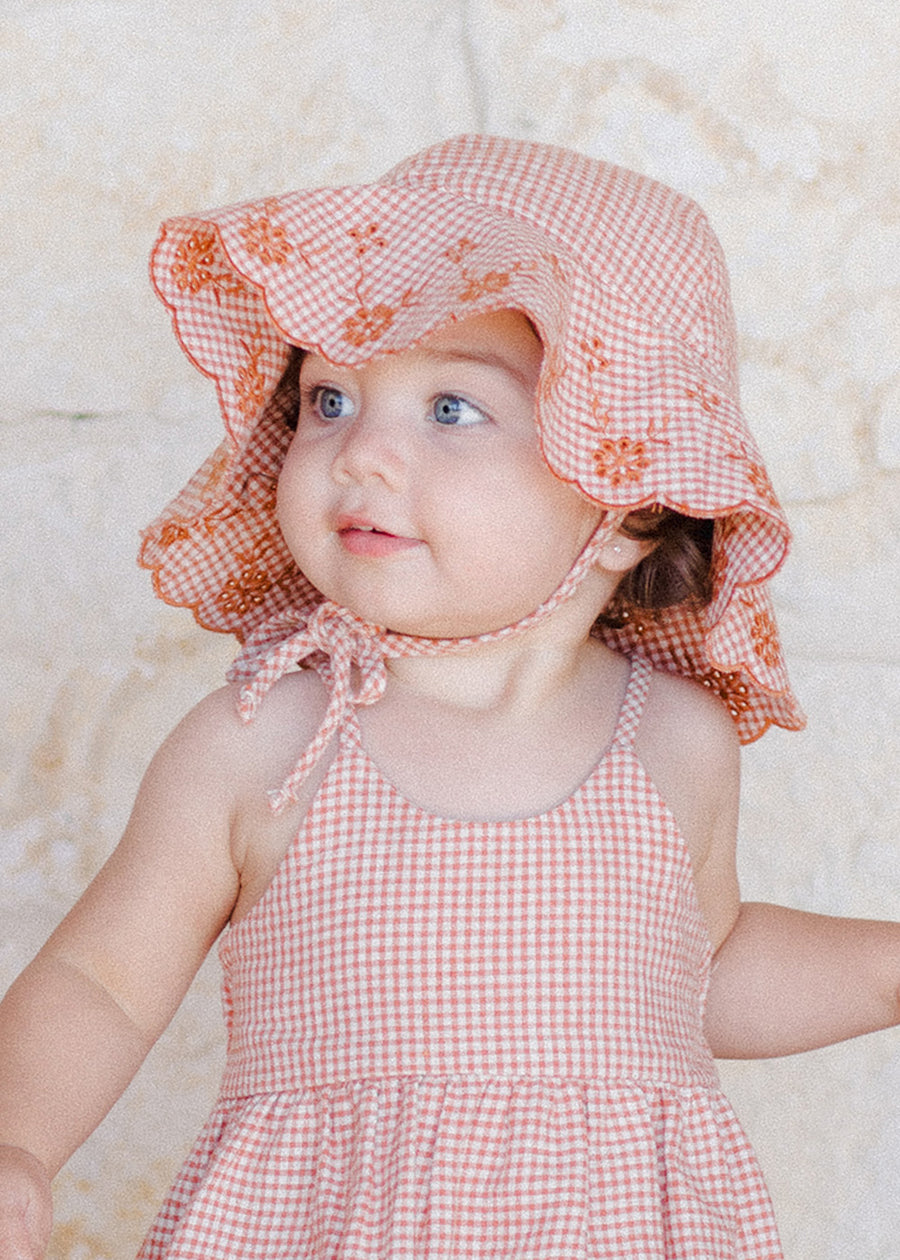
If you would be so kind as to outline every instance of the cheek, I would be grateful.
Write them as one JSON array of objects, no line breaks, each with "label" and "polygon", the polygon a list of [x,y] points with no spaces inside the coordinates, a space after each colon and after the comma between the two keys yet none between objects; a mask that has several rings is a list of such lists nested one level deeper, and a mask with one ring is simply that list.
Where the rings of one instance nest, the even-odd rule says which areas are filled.
[{"label": "cheek", "polygon": [[521,478],[517,507],[523,530],[528,529],[537,534],[543,551],[550,557],[574,560],[594,532],[604,514],[601,508],[588,500],[567,483],[558,478],[541,462],[540,466],[530,468],[530,475]]},{"label": "cheek", "polygon": [[300,451],[295,441],[289,449],[278,479],[276,506],[276,517],[283,536],[295,559],[300,563],[300,558],[297,552],[308,538],[314,518],[315,497],[314,492],[316,480],[312,477],[308,453]]}]

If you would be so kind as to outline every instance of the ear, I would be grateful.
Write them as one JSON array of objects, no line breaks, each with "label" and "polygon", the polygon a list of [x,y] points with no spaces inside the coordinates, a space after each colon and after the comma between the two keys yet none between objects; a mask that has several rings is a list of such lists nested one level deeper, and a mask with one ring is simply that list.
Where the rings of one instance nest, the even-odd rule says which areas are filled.
[{"label": "ear", "polygon": [[654,550],[658,540],[650,539],[640,539],[629,536],[618,529],[606,541],[599,550],[596,563],[608,572],[623,575],[632,569]]}]

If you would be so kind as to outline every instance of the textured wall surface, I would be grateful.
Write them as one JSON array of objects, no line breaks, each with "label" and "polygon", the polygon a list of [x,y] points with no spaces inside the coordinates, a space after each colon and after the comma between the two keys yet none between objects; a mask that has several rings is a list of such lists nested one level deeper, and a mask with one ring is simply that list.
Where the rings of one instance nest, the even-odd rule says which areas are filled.
[{"label": "textured wall surface", "polygon": [[[0,19],[0,285],[0,479],[7,526],[0,532],[3,834],[0,843],[0,987],[11,980],[114,845],[150,752],[187,706],[220,680],[230,645],[194,628],[189,615],[157,606],[133,559],[137,529],[186,478],[215,439],[217,420],[210,386],[183,360],[146,280],[146,253],[162,216],[302,185],[375,175],[412,150],[462,130],[485,130],[563,143],[661,177],[701,200],[720,234],[730,262],[742,344],[744,400],[797,533],[794,554],[778,583],[779,610],[795,684],[811,720],[802,735],[771,734],[747,752],[742,871],[747,894],[829,912],[900,916],[898,745],[900,570],[900,27],[895,0],[330,0],[215,0],[203,6],[133,0],[22,0]],[[900,1034],[884,1034],[792,1060],[723,1066],[723,1078],[769,1174],[789,1260],[896,1260],[900,1216]],[[134,1086],[59,1178],[54,1260],[118,1260],[131,1254],[212,1098],[222,1057],[216,976],[211,962]]]}]

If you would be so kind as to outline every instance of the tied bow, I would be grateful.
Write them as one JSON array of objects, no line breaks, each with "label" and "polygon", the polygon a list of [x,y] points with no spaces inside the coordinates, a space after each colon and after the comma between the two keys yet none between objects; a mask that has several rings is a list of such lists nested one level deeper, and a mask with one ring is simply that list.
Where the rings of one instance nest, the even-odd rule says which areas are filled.
[{"label": "tied bow", "polygon": [[319,730],[280,788],[269,790],[270,807],[276,814],[298,799],[297,791],[347,717],[356,707],[373,704],[382,696],[386,685],[385,646],[381,641],[383,631],[362,621],[347,610],[326,600],[314,609],[300,628],[296,628],[296,613],[282,612],[264,623],[249,639],[229,672],[229,681],[246,681],[239,695],[238,711],[244,722],[252,721],[266,693],[286,673],[308,659],[330,689],[329,702]]}]

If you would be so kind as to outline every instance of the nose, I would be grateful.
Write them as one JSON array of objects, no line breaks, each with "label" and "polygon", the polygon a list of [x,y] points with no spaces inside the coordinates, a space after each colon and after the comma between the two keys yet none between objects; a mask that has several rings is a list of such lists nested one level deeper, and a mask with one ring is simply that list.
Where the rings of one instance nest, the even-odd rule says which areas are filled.
[{"label": "nose", "polygon": [[392,488],[398,488],[402,483],[408,459],[408,443],[400,417],[391,415],[386,411],[366,409],[354,418],[344,429],[333,461],[332,472],[336,481],[341,484],[379,480]]}]

